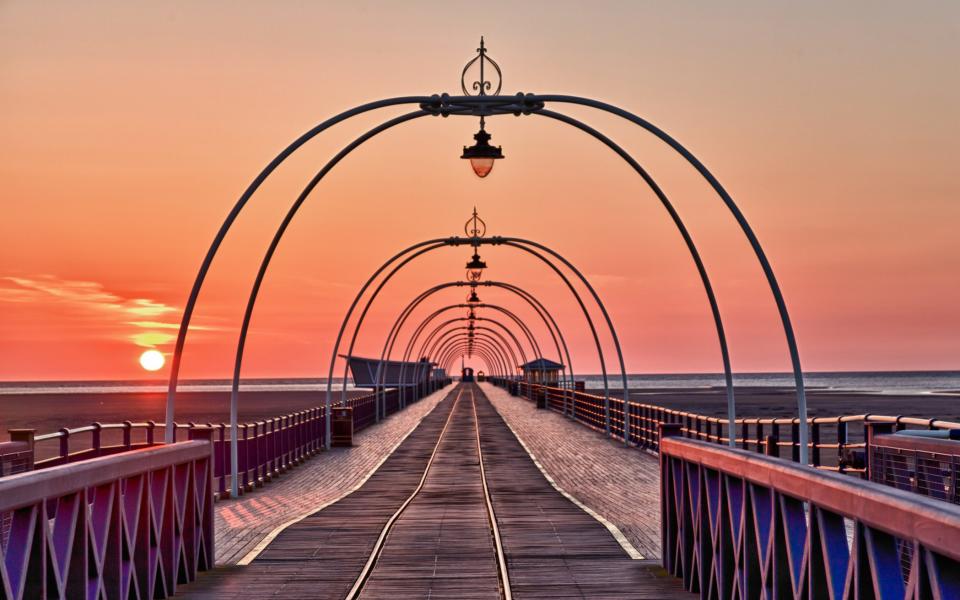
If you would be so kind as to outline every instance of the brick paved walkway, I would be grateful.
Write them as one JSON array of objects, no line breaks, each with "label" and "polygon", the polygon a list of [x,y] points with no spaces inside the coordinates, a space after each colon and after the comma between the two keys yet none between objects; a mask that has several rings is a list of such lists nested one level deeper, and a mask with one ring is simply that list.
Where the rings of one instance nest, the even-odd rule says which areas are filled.
[{"label": "brick paved walkway", "polygon": [[536,409],[534,403],[512,396],[488,383],[481,383],[482,388],[497,410],[547,474],[561,489],[617,527],[644,559],[660,558],[660,543],[659,466],[657,458],[641,450],[629,448],[553,411]]},{"label": "brick paved walkway", "polygon": [[360,485],[439,402],[450,389],[446,388],[433,394],[357,434],[352,448],[335,448],[328,452],[323,452],[252,492],[245,494],[241,498],[222,501],[216,505],[216,560],[218,565],[231,565],[239,562],[279,526],[312,513],[344,496]]}]

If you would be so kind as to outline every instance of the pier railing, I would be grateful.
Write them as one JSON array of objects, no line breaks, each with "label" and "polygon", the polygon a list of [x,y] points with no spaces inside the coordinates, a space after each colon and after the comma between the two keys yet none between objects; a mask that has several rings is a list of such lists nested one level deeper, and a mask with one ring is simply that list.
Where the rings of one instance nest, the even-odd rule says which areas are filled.
[{"label": "pier railing", "polygon": [[[800,420],[795,418],[741,418],[734,421],[732,431],[727,419],[630,401],[630,444],[655,451],[659,449],[659,425],[664,424],[679,424],[683,437],[727,445],[732,434],[737,447],[798,462],[800,453],[799,436]],[[807,421],[810,432],[808,445],[811,464],[818,468],[866,476],[870,453],[867,449],[868,429],[875,424],[886,424],[892,432],[910,429],[943,430],[960,429],[960,423],[936,419],[924,419],[911,417],[863,414],[811,418]],[[607,431],[604,397],[594,393],[507,380],[494,379],[494,383],[517,395],[541,402],[548,408],[571,417],[585,425],[601,431]],[[624,399],[611,395],[609,399],[610,436],[624,439]]]},{"label": "pier railing", "polygon": [[[104,424],[98,423],[34,436],[30,430],[17,430],[17,441],[8,442],[9,449],[0,448],[0,470],[6,465],[8,470],[0,472],[0,476],[10,474],[10,465],[25,461],[23,453],[30,447],[30,469],[45,469],[162,445],[164,426],[152,422],[127,422]],[[321,406],[268,419],[238,424],[240,490],[250,491],[313,456],[325,447],[326,413]],[[230,426],[224,423],[191,423],[175,423],[174,441],[186,439],[195,428],[208,427],[213,431],[214,476],[217,498],[224,497],[230,486]],[[406,390],[404,398],[396,388],[381,392],[385,415],[393,414],[401,408],[448,384],[449,380],[434,382]],[[342,405],[352,407],[353,431],[361,431],[376,422],[375,393],[370,393],[345,400]]]},{"label": "pier railing", "polygon": [[18,474],[0,479],[0,514],[8,516],[10,527],[0,545],[2,597],[17,600],[28,598],[162,598],[174,595],[178,584],[194,580],[197,573],[214,567],[213,460],[209,428],[191,430],[192,441],[148,448]]},{"label": "pier railing", "polygon": [[[869,455],[867,459],[868,480],[955,504],[960,504],[960,442],[947,436],[928,437],[917,431],[914,435],[894,434],[894,428],[891,424],[875,423],[868,429],[868,441]],[[960,431],[953,433],[954,439]]]},{"label": "pier railing", "polygon": [[960,598],[960,508],[909,492],[842,475],[803,467],[784,460],[681,437],[680,424],[664,425],[660,441],[662,549],[664,567],[703,598],[815,598],[819,599],[876,598]]}]

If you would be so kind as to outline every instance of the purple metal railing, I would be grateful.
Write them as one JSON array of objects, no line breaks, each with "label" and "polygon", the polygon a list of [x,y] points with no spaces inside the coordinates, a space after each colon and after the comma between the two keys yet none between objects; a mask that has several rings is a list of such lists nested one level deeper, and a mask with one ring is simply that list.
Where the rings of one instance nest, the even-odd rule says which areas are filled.
[{"label": "purple metal railing", "polygon": [[[808,443],[811,464],[818,468],[865,475],[867,458],[866,446],[867,430],[872,424],[881,423],[890,424],[895,430],[914,429],[960,429],[960,423],[936,419],[864,414],[809,418],[810,438]],[[659,448],[659,426],[664,423],[680,425],[683,437],[727,445],[730,434],[728,419],[702,415],[649,404],[630,402],[631,430],[629,438],[631,444],[655,451]],[[741,418],[734,421],[734,434],[736,445],[741,448],[797,461],[799,457],[799,420],[795,418]],[[605,432],[604,396],[584,392],[513,381],[494,380],[494,382],[512,393],[535,401],[538,397],[545,397],[548,408],[571,416],[583,424]],[[609,400],[610,412],[610,434],[623,440],[623,399],[610,396]]]},{"label": "purple metal railing", "polygon": [[179,583],[192,581],[198,572],[214,567],[214,531],[211,429],[197,428],[190,432],[192,441],[135,450],[0,478],[0,513],[9,515],[11,525],[6,543],[0,551],[0,591],[4,598],[19,600],[26,598],[161,598],[173,595]]},{"label": "purple metal railing", "polygon": [[[238,425],[240,490],[250,491],[309,458],[325,447],[325,411],[323,406],[268,419]],[[163,426],[150,421],[139,423],[128,422],[117,424],[94,424],[72,429],[64,428],[56,432],[34,436],[32,430],[16,430],[23,441],[30,441],[32,462],[29,468],[44,469],[160,445],[163,439]],[[213,431],[215,489],[217,499],[225,497],[230,487],[230,448],[229,425],[207,423],[202,427],[211,427]],[[360,431],[376,422],[375,394],[371,393],[345,400],[344,404],[353,408],[354,432]],[[404,390],[403,405],[414,402],[448,384],[448,379]],[[384,400],[384,414],[389,415],[401,410],[401,395],[397,389],[390,389],[380,395]],[[174,432],[174,441],[188,435],[200,425],[178,423]],[[51,452],[50,444],[56,444],[56,450]],[[11,473],[3,470],[0,476]]]},{"label": "purple metal railing", "polygon": [[[26,472],[32,470],[34,457],[32,435],[32,430],[10,430],[10,441],[0,443],[0,477]],[[0,513],[0,549],[5,549],[10,530],[11,522],[10,512]]]},{"label": "purple metal railing", "polygon": [[893,435],[894,427],[890,424],[873,424],[868,434],[870,451],[867,463],[868,478],[872,481],[960,505],[960,441],[949,439],[936,439],[903,435]]},{"label": "purple metal railing", "polygon": [[846,600],[852,598],[960,598],[960,507],[871,482],[801,466],[786,460],[681,437],[681,424],[664,424],[660,440],[662,552],[665,569],[683,580],[685,588],[705,598],[762,598]]}]

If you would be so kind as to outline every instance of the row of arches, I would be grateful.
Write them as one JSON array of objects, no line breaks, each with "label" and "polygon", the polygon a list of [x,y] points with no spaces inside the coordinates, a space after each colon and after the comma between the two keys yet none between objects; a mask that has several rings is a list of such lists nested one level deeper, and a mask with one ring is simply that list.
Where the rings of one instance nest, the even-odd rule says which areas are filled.
[{"label": "row of arches", "polygon": [[[386,120],[359,136],[336,153],[310,180],[289,208],[270,242],[258,268],[247,302],[239,335],[232,386],[231,421],[236,423],[236,405],[245,341],[258,294],[272,259],[288,227],[301,207],[324,177],[343,159],[370,139],[395,127],[426,117],[459,117],[538,116],[576,128],[603,144],[625,161],[652,190],[682,237],[699,274],[715,325],[726,384],[729,420],[736,418],[732,370],[721,313],[710,279],[691,234],[666,194],[649,173],[625,150],[605,134],[576,118],[548,107],[553,106],[579,106],[613,115],[648,132],[677,153],[707,182],[727,208],[752,248],[769,286],[783,327],[795,381],[800,422],[806,424],[806,402],[798,348],[783,294],[760,242],[739,208],[717,179],[700,160],[667,133],[646,120],[623,109],[596,99],[556,94],[518,94],[512,96],[451,96],[447,94],[396,97],[363,104],[331,117],[307,131],[278,154],[253,180],[228,214],[213,240],[201,264],[185,306],[170,366],[167,403],[167,440],[171,441],[176,396],[183,351],[190,322],[203,284],[220,247],[235,221],[256,192],[283,162],[312,139],[331,128],[356,116],[392,107],[413,106],[414,110]],[[349,309],[351,313],[373,280],[396,262],[393,272],[423,253],[450,244],[444,239],[423,242],[398,254],[372,276]],[[580,274],[563,257],[532,241],[518,238],[491,238],[482,242],[509,245],[545,259],[549,255],[576,276]],[[802,425],[799,438],[802,463],[807,461],[807,427]],[[546,262],[572,288],[569,278],[551,261]],[[580,279],[596,302],[600,299],[581,275]],[[607,366],[602,364],[604,380],[607,389]],[[612,325],[605,309],[601,309],[608,326]],[[591,331],[597,341],[596,328],[591,322]],[[615,339],[618,357],[623,355]],[[578,298],[581,307],[586,311],[582,298]],[[342,341],[342,329],[336,344]],[[620,370],[626,372],[621,359]]]}]

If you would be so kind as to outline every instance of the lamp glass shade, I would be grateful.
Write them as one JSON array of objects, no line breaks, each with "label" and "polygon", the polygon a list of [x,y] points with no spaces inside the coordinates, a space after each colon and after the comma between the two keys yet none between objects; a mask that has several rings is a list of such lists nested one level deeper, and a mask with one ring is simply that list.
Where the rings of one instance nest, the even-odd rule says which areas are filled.
[{"label": "lamp glass shade", "polygon": [[491,172],[494,165],[494,158],[490,157],[475,157],[470,159],[470,164],[477,177],[484,178]]}]

